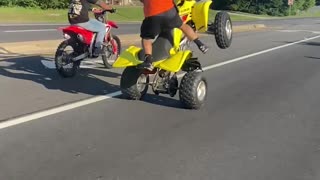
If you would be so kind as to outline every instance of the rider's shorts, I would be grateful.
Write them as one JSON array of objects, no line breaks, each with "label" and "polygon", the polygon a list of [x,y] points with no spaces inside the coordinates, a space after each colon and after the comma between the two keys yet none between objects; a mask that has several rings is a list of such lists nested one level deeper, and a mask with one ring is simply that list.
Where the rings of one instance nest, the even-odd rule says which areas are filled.
[{"label": "rider's shorts", "polygon": [[163,30],[169,30],[175,28],[179,28],[181,27],[183,23],[178,13],[178,11],[176,7],[174,7],[169,10],[163,13],[153,16],[147,17],[143,20],[140,31],[140,37],[144,39],[155,39],[155,37],[159,35]]}]

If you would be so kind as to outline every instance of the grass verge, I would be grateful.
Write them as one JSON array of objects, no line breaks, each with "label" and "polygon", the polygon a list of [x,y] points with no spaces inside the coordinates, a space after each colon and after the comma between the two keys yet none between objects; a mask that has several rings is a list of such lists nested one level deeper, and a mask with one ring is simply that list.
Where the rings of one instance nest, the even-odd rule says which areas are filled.
[{"label": "grass verge", "polygon": [[[32,8],[10,7],[0,7],[0,23],[67,23],[67,10],[55,10],[57,9],[44,10],[36,8]],[[143,12],[141,7],[116,7],[119,13],[112,14],[108,14],[108,18],[117,21],[141,21],[143,17]]]},{"label": "grass verge", "polygon": [[[67,23],[67,15],[66,17],[67,10],[56,10],[52,9],[48,10],[44,10],[36,8],[6,7],[0,7],[0,23]],[[143,17],[143,12],[142,7],[123,7],[119,6],[121,7],[116,7],[118,12],[114,14],[108,14],[108,18],[115,21],[119,22],[142,21]],[[246,16],[230,14],[233,21],[241,21],[256,20],[257,18]],[[214,19],[216,12],[211,10],[210,13],[210,19]],[[92,13],[90,13],[92,18]]]},{"label": "grass verge", "polygon": [[[58,10],[52,9],[48,10],[44,10],[36,8],[7,7],[0,7],[0,23],[67,23],[67,10]],[[118,12],[114,14],[108,14],[108,18],[117,22],[130,22],[137,21],[141,22],[143,18],[143,12],[142,7],[126,6],[116,6]],[[230,14],[232,21],[252,21],[266,19],[285,19],[292,18],[315,17],[320,17],[320,11],[309,11],[307,12],[302,12],[295,16],[281,17],[277,17],[258,15],[251,14],[245,13],[234,12],[230,12]],[[217,11],[210,10],[210,21],[213,21]],[[92,13],[90,13],[90,14],[92,18]]]}]

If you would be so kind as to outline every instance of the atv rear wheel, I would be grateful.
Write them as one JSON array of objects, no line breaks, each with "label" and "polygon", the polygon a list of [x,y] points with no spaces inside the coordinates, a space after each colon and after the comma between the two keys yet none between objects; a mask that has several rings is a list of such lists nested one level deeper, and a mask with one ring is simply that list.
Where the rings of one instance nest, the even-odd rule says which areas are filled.
[{"label": "atv rear wheel", "polygon": [[128,99],[135,100],[139,100],[147,93],[149,80],[149,76],[145,74],[143,74],[143,71],[134,67],[127,67],[123,72],[121,77],[120,86],[123,96]]},{"label": "atv rear wheel", "polygon": [[179,92],[179,96],[180,100],[185,107],[189,109],[200,109],[203,105],[207,95],[207,84],[206,79],[202,76],[201,72],[192,71],[185,74],[181,81]]},{"label": "atv rear wheel", "polygon": [[[112,40],[108,45],[104,46],[103,47],[102,62],[103,60],[104,65],[107,69],[111,69],[113,64],[118,56],[120,55],[121,51],[121,42],[118,36],[112,34]],[[116,52],[114,52],[114,49],[116,49]]]},{"label": "atv rear wheel", "polygon": [[215,18],[215,21],[213,25],[214,34],[215,36],[216,42],[219,48],[224,49],[230,47],[232,40],[233,36],[232,23],[231,19],[228,13],[223,11],[222,12],[218,12]]},{"label": "atv rear wheel", "polygon": [[[55,56],[55,62],[56,70],[58,71],[59,75],[66,78],[75,76],[80,66],[80,61],[73,62],[71,59],[76,55],[75,51],[76,47],[75,43],[74,43],[70,40],[66,40],[62,42],[61,43],[58,47]],[[67,47],[69,47],[69,45],[72,49],[72,52],[70,53],[66,52]]]}]

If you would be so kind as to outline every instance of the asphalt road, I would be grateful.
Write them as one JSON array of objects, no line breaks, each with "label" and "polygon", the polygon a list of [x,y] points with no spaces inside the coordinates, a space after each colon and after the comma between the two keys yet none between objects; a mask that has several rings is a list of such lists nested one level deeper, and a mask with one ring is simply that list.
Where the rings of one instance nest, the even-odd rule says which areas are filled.
[{"label": "asphalt road", "polygon": [[[13,25],[7,24],[0,24],[0,43],[7,42],[35,41],[40,40],[47,40],[62,39],[62,33],[58,28],[66,26],[66,24],[36,24],[34,25],[30,24],[26,25],[20,24]],[[305,25],[310,23],[312,20],[315,24],[320,23],[319,19],[313,19],[307,18],[305,19],[300,19],[278,20],[264,20],[254,21],[234,22],[233,25],[239,25],[256,23],[260,23],[265,24],[269,26],[288,26],[288,27]],[[113,30],[113,33],[118,35],[123,34],[138,34],[140,30],[140,23],[119,23],[119,28]]]},{"label": "asphalt road", "polygon": [[[287,25],[284,29],[235,34],[232,48],[220,51],[213,42],[213,37],[205,40],[211,47],[211,51],[203,56],[196,51],[204,67],[208,67],[204,74],[208,81],[208,96],[206,106],[198,111],[184,110],[177,99],[149,94],[143,101],[128,101],[118,97],[110,98],[49,116],[44,115],[49,111],[39,113],[44,117],[20,124],[15,118],[10,122],[18,124],[4,129],[5,122],[0,123],[0,179],[32,179],[105,180],[165,179],[172,180],[176,179],[263,180],[313,180],[320,179],[320,132],[319,113],[320,97],[319,93],[320,65],[320,36],[316,31],[320,26],[312,21],[305,21],[296,26]],[[6,119],[37,111],[59,106],[69,103],[95,96],[118,91],[120,70],[105,70],[101,68],[84,68],[75,79],[61,79],[50,66],[50,61],[45,61],[45,57],[1,57],[5,60],[0,61],[0,84],[3,84],[0,91],[0,119]]]},{"label": "asphalt road", "polygon": [[[15,25],[5,24],[0,25],[0,43],[3,42],[17,42],[26,41],[49,40],[60,39],[64,37],[62,37],[62,33],[58,28],[67,26],[67,24],[39,24],[31,25],[33,24],[25,25],[20,24]],[[139,24],[135,23],[120,23],[118,24],[119,28],[113,30],[114,34],[131,34],[138,33],[139,31]]]}]

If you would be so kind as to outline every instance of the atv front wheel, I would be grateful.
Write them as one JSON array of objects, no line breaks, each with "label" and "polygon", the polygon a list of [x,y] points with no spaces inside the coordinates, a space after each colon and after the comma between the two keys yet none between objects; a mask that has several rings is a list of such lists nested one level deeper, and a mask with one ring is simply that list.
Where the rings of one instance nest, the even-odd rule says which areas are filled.
[{"label": "atv front wheel", "polygon": [[[61,76],[65,78],[71,77],[75,76],[80,66],[80,61],[73,62],[72,59],[76,55],[75,51],[76,49],[76,45],[70,40],[66,40],[62,42],[61,43],[58,47],[55,56],[55,63],[56,69]],[[70,53],[68,53],[67,47],[69,47],[69,45],[72,49]]]},{"label": "atv front wheel", "polygon": [[128,99],[135,100],[139,100],[147,93],[149,80],[149,76],[145,74],[142,73],[142,70],[138,69],[135,67],[127,67],[123,72],[121,77],[120,86],[123,96]]},{"label": "atv front wheel", "polygon": [[201,72],[192,71],[185,74],[181,81],[179,92],[179,96],[180,100],[185,107],[189,109],[200,109],[203,105],[207,95],[207,84],[206,79],[202,76]]},{"label": "atv front wheel", "polygon": [[224,49],[230,47],[232,40],[233,36],[232,23],[231,19],[228,13],[223,11],[222,12],[218,12],[215,18],[215,21],[213,25],[214,34],[215,36],[216,42],[219,48]]}]

